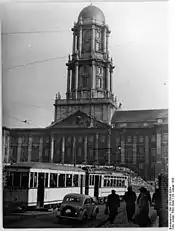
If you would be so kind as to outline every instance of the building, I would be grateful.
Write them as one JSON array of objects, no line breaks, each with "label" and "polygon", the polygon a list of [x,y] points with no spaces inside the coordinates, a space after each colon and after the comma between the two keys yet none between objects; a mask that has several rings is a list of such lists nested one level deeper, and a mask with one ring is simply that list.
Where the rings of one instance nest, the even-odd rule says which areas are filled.
[{"label": "building", "polygon": [[122,111],[113,93],[112,86],[112,76],[114,68],[112,59],[109,55],[108,44],[108,39],[110,31],[105,22],[105,18],[103,12],[97,7],[91,5],[84,8],[80,13],[77,21],[72,29],[73,33],[73,47],[72,52],[67,63],[67,86],[66,99],[61,99],[59,92],[56,96],[54,107],[55,111],[54,122],[48,127],[40,129],[15,129],[3,128],[3,159],[4,163],[32,161],[49,162],[77,165],[117,165],[126,166],[137,172],[147,180],[154,180],[158,173],[163,169],[167,169],[168,157],[168,109],[128,111]]}]

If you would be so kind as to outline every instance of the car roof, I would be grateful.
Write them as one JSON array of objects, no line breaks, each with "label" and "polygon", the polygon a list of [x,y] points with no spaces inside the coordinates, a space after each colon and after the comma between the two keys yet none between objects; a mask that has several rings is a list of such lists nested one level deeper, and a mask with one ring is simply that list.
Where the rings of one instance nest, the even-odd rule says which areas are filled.
[{"label": "car roof", "polygon": [[82,199],[80,200],[83,200],[87,198],[92,198],[90,196],[82,194],[74,193],[68,193],[70,194],[66,194],[65,197],[77,197]]}]

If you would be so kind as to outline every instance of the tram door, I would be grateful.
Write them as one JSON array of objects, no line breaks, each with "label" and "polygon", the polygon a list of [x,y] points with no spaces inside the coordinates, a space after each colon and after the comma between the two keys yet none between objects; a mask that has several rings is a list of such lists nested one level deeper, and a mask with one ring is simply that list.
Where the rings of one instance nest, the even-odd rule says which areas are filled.
[{"label": "tram door", "polygon": [[44,207],[44,173],[39,173],[38,176],[38,183],[37,198],[37,207]]},{"label": "tram door", "polygon": [[95,179],[94,190],[94,198],[95,196],[98,200],[99,194],[99,190],[100,176],[99,175],[95,175]]}]

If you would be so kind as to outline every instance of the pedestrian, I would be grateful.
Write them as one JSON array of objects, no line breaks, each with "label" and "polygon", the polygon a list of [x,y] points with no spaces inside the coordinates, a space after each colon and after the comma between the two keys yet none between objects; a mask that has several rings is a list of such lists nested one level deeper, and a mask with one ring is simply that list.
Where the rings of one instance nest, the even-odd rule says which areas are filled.
[{"label": "pedestrian", "polygon": [[106,209],[109,209],[109,217],[108,219],[112,225],[113,221],[114,223],[114,220],[116,217],[118,213],[118,209],[120,206],[120,199],[118,193],[117,195],[115,190],[112,190],[110,196],[109,194],[107,198]]},{"label": "pedestrian", "polygon": [[157,188],[154,193],[152,199],[152,203],[154,204],[154,208],[157,212],[157,216],[160,216],[160,205],[161,203],[160,190]]},{"label": "pedestrian", "polygon": [[137,200],[138,211],[136,216],[135,219],[135,223],[136,223],[141,227],[149,227],[151,225],[151,221],[149,217],[149,195],[146,188],[144,187],[142,187],[138,190],[140,190],[140,194]]},{"label": "pedestrian", "polygon": [[126,204],[126,209],[128,222],[132,221],[133,216],[135,213],[135,207],[136,197],[136,193],[133,191],[131,186],[129,186],[128,189],[129,190],[125,193],[124,198],[123,198]]}]

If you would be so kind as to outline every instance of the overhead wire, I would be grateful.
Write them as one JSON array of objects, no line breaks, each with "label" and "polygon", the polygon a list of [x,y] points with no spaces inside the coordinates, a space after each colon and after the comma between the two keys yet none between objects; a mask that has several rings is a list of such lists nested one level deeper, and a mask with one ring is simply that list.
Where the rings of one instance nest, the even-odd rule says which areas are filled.
[{"label": "overhead wire", "polygon": [[10,32],[2,32],[1,34],[4,36],[12,35],[23,34],[40,34],[49,33],[47,34],[52,33],[67,33],[72,31],[70,30],[44,30],[42,31],[24,31]]},{"label": "overhead wire", "polygon": [[50,61],[60,59],[66,58],[68,56],[58,56],[60,57],[55,57],[47,59],[41,60],[36,61],[24,64],[14,66],[5,68],[2,69],[6,70],[9,70],[18,68],[27,66],[31,65],[35,65],[36,64]]}]

